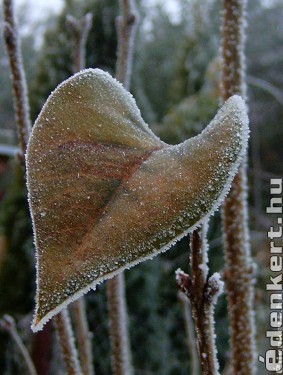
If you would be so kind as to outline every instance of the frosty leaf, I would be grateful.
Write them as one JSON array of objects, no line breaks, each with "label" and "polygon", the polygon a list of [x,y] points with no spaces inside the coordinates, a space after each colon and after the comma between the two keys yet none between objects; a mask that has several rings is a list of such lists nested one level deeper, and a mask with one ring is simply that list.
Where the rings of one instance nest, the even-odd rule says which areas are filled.
[{"label": "frosty leaf", "polygon": [[248,124],[244,103],[241,98],[236,96],[229,99],[208,127],[198,136],[176,146],[170,146],[160,141],[150,130],[143,120],[133,98],[118,82],[102,71],[89,69],[75,75],[60,85],[48,99],[34,126],[27,151],[27,173],[30,207],[33,220],[35,241],[37,252],[37,304],[33,327],[34,331],[40,330],[47,321],[67,304],[76,299],[102,281],[112,277],[123,270],[166,250],[179,239],[199,225],[216,209],[227,192],[247,144]]}]

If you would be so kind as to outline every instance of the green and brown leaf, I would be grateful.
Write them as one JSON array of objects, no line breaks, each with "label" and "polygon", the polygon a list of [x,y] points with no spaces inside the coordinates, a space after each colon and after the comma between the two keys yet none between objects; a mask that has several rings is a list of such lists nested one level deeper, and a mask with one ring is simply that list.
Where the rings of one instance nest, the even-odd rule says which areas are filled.
[{"label": "green and brown leaf", "polygon": [[34,126],[27,150],[27,173],[30,207],[33,220],[35,241],[37,252],[37,304],[33,327],[36,332],[54,315],[69,303],[102,281],[112,277],[123,270],[166,250],[176,241],[192,230],[217,208],[228,190],[247,145],[248,123],[244,103],[240,97],[233,97],[227,101],[215,118],[201,134],[177,146],[167,145],[154,135],[144,122],[132,96],[115,80],[108,74],[96,69],[88,69],[77,74],[61,84],[49,97]]}]

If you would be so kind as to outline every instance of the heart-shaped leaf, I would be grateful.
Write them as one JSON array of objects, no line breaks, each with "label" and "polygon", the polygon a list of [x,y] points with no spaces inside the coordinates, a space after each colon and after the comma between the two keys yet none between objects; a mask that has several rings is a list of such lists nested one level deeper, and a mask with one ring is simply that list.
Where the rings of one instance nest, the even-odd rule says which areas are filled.
[{"label": "heart-shaped leaf", "polygon": [[33,331],[39,331],[47,321],[69,303],[78,298],[103,280],[110,278],[123,270],[166,250],[179,239],[199,225],[217,208],[228,189],[247,145],[248,123],[244,104],[240,96],[229,99],[211,123],[200,135],[176,146],[169,146],[156,137],[144,122],[132,96],[115,80],[108,74],[99,70],[88,69],[77,74],[61,84],[49,97],[34,126],[27,150],[27,174],[30,208],[33,220],[35,243],[37,251],[37,300]]}]

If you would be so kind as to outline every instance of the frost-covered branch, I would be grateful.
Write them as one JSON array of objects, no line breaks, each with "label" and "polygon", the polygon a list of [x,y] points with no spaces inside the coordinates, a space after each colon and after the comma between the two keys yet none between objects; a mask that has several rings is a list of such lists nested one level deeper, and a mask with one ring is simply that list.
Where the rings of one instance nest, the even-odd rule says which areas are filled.
[{"label": "frost-covered branch", "polygon": [[82,373],[85,375],[89,375],[94,374],[92,351],[90,336],[86,313],[86,309],[84,297],[82,297],[78,300],[73,302],[71,306],[71,310],[72,320],[74,325],[74,329],[77,340],[77,344],[78,348],[79,356],[82,368]]},{"label": "frost-covered branch", "polygon": [[[74,326],[80,360],[82,367],[83,375],[89,375],[94,374],[92,351],[91,341],[87,319],[86,310],[86,306],[83,295],[79,300],[74,301],[70,306],[72,319]],[[86,52],[86,42],[92,23],[92,14],[88,12],[82,19],[78,20],[68,14],[66,21],[67,26],[71,32],[73,45],[73,72],[75,73],[85,68]]]},{"label": "frost-covered branch", "polygon": [[201,374],[204,375],[215,375],[219,373],[219,365],[216,357],[217,351],[215,343],[214,322],[214,306],[218,297],[222,293],[223,283],[220,279],[218,274],[214,274],[208,278],[207,257],[207,247],[206,236],[207,228],[205,224],[201,230],[196,230],[191,234],[190,245],[191,276],[178,269],[176,272],[176,278],[179,289],[188,297],[191,305],[193,319],[195,327]]},{"label": "frost-covered branch", "polygon": [[[246,166],[243,162],[232,184],[231,190],[224,203],[222,213],[225,255],[226,259],[225,278],[229,309],[231,333],[231,360],[232,374],[241,374],[250,375],[255,373],[255,338],[253,302],[254,294],[253,290],[252,269],[248,228],[246,173]],[[222,77],[221,81],[222,99],[224,101],[234,94],[238,94],[244,97],[246,96],[245,73],[245,59],[244,50],[245,36],[244,32],[246,20],[245,14],[246,10],[246,0],[223,0],[222,43]]]},{"label": "frost-covered branch", "polygon": [[62,353],[67,375],[81,375],[82,373],[77,351],[75,345],[69,314],[67,309],[63,309],[61,313],[57,314],[53,319],[56,329],[60,346]]},{"label": "frost-covered branch", "polygon": [[[114,375],[131,375],[133,372],[131,360],[131,352],[128,328],[127,310],[125,292],[125,287],[124,274],[122,273],[107,282],[108,307],[110,332],[111,348],[112,370]],[[116,78],[123,84],[126,89],[129,89],[131,74],[133,57],[134,41],[136,29],[137,14],[134,0],[119,0],[120,14],[117,19],[118,45],[116,69]]]},{"label": "frost-covered branch", "polygon": [[37,373],[35,367],[26,347],[25,346],[22,341],[17,331],[16,325],[14,320],[11,316],[7,315],[4,315],[0,321],[0,329],[9,333],[16,345],[23,358],[27,368],[29,374],[32,375],[36,375]]},{"label": "frost-covered branch", "polygon": [[185,295],[185,294],[179,291],[178,296],[182,306],[183,314],[185,323],[185,327],[187,336],[187,344],[189,353],[190,363],[191,375],[198,375],[199,373],[199,365],[197,348],[196,343],[196,339],[194,331],[194,324],[193,322],[191,308],[190,303],[188,299]]},{"label": "frost-covered branch", "polygon": [[3,30],[5,43],[9,62],[13,93],[13,98],[16,120],[19,142],[21,153],[20,157],[23,164],[24,164],[25,153],[29,135],[31,128],[30,112],[28,100],[28,94],[25,73],[23,67],[21,50],[20,45],[20,41],[17,28],[14,11],[14,5],[12,0],[3,0],[3,8],[4,26]]},{"label": "frost-covered branch", "polygon": [[108,312],[109,310],[109,324],[111,345],[111,349],[112,371],[114,375],[130,375],[133,373],[131,361],[131,354],[128,329],[128,320],[126,303],[124,274],[120,273],[119,275],[107,282]]},{"label": "frost-covered branch", "polygon": [[138,16],[135,5],[134,0],[119,0],[120,14],[117,19],[118,45],[117,57],[116,72],[116,78],[123,84],[126,89],[129,89],[131,76],[133,55],[134,43],[137,25]]},{"label": "frost-covered branch", "polygon": [[92,13],[87,13],[82,19],[78,20],[71,15],[67,15],[66,24],[71,33],[73,46],[73,71],[76,72],[81,70],[85,68],[86,52],[86,43],[87,39],[92,23]]}]

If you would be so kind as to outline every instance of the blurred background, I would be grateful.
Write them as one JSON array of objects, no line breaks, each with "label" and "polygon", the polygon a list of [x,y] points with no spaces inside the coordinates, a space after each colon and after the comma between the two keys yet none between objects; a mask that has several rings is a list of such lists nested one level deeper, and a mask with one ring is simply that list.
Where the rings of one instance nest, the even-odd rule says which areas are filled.
[{"label": "blurred background", "polygon": [[[199,133],[215,114],[219,105],[219,97],[221,0],[139,0],[137,3],[141,17],[136,43],[132,85],[131,89],[144,118],[155,132],[166,142],[175,144]],[[248,4],[247,55],[247,77],[249,113],[252,133],[250,141],[248,174],[249,178],[249,208],[252,251],[256,270],[255,298],[258,353],[263,354],[266,347],[265,331],[268,327],[268,296],[264,289],[269,273],[269,244],[267,233],[273,219],[265,214],[265,208],[268,204],[270,178],[283,178],[283,22],[283,2],[279,0],[249,0]],[[58,350],[51,343],[53,331],[49,324],[43,335],[31,335],[30,324],[34,307],[35,282],[34,251],[23,173],[13,158],[18,150],[7,59],[1,35],[0,44],[0,304],[0,316],[9,313],[17,320],[20,334],[30,351],[35,362],[44,361],[41,374],[63,374],[58,362]],[[87,43],[87,67],[97,67],[114,73],[116,57],[116,41],[115,20],[118,10],[117,0],[91,0],[33,1],[17,0],[16,5],[33,122],[50,93],[60,82],[72,74],[72,49],[70,35],[65,25],[66,14],[80,17],[90,11],[93,15],[93,23]],[[178,299],[174,272],[178,267],[187,270],[189,257],[188,239],[184,239],[167,253],[125,272],[127,283],[127,298],[134,366],[137,374],[180,375],[189,373],[190,366],[182,308]],[[110,374],[110,363],[105,285],[86,295],[90,328],[93,335],[93,349],[96,374]],[[215,313],[218,353],[221,368],[224,372],[229,362],[228,323],[225,295],[218,300]],[[0,374],[25,374],[25,366],[7,334],[0,332]],[[219,212],[210,221],[209,239],[210,247],[209,258],[210,272],[222,271],[224,266]],[[266,373],[260,366],[257,374]]]}]

